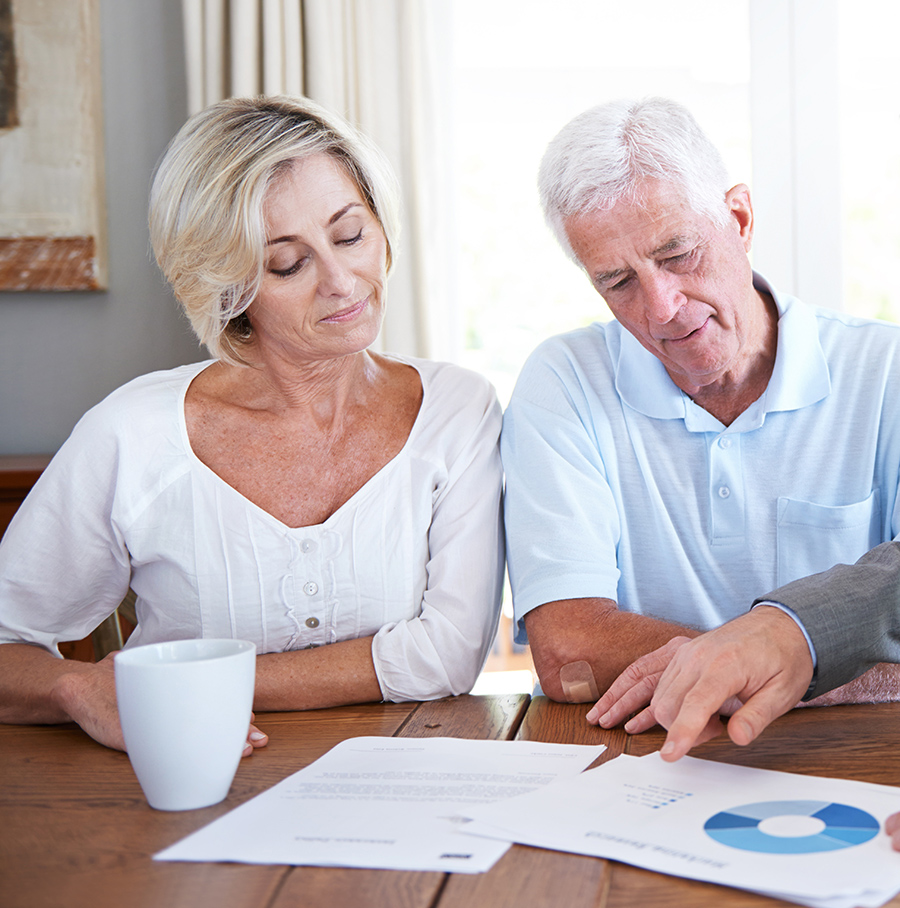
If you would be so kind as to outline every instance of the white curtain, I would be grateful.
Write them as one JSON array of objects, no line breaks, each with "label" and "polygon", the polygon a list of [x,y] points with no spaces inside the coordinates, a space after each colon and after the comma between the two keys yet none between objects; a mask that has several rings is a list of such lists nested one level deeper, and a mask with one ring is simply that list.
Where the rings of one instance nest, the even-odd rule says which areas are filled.
[{"label": "white curtain", "polygon": [[189,115],[225,97],[264,94],[303,94],[302,0],[182,0],[184,25]]},{"label": "white curtain", "polygon": [[389,283],[388,307],[380,343],[383,350],[440,359],[454,359],[458,351],[451,250],[451,158],[449,138],[449,0],[183,0],[190,112],[228,96],[279,93],[304,94],[347,118],[371,137],[388,156],[400,179],[403,195],[401,243]]}]

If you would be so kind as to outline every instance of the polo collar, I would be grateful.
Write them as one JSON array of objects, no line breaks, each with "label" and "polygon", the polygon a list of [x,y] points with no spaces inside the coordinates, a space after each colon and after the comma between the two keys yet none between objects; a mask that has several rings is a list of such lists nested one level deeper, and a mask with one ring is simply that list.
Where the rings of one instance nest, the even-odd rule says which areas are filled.
[{"label": "polo collar", "polygon": [[[828,395],[831,389],[829,368],[819,341],[817,319],[813,310],[795,298],[778,293],[760,275],[753,273],[754,288],[771,294],[779,312],[776,360],[766,392],[741,414],[729,429],[736,431],[744,431],[761,426],[768,412],[796,410],[814,404]],[[722,431],[722,424],[695,403],[674,384],[659,359],[639,343],[630,332],[614,321],[609,328],[619,335],[619,352],[614,366],[616,389],[621,399],[631,408],[649,417],[659,419],[684,419],[688,430],[693,432]]]}]

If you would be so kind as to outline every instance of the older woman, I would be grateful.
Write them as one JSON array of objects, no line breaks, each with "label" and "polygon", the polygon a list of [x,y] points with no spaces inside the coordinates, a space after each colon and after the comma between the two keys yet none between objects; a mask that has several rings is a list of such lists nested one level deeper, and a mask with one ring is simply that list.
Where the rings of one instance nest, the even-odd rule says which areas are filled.
[{"label": "older woman", "polygon": [[462,368],[369,351],[379,331],[396,230],[393,179],[379,152],[348,126],[304,99],[267,98],[224,101],[191,118],[175,138],[159,166],[151,196],[151,239],[158,262],[213,360],[140,377],[116,391],[84,416],[25,502],[0,545],[0,673],[0,722],[21,723],[77,722],[99,742],[122,749],[111,659],[93,665],[60,659],[57,643],[83,637],[116,607],[129,586],[136,592],[138,624],[128,645],[202,636],[247,638],[258,645],[256,710],[292,710],[378,700],[428,699],[469,691],[485,659],[497,622],[502,575],[498,404],[488,382]]}]

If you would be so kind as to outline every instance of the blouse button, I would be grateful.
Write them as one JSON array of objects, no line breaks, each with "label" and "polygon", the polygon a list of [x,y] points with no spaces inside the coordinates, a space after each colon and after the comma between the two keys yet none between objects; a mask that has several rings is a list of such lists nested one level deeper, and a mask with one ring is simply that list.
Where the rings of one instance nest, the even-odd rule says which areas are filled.
[{"label": "blouse button", "polygon": [[318,586],[314,581],[309,581],[303,586],[303,590],[306,595],[311,596],[315,595],[318,591]]},{"label": "blouse button", "polygon": [[731,492],[730,488],[726,486],[723,486],[718,489],[718,494],[721,499],[726,499],[730,496]]},{"label": "blouse button", "polygon": [[719,446],[723,449],[729,449],[732,445],[732,440],[727,437],[721,437],[719,440]]},{"label": "blouse button", "polygon": [[300,548],[303,553],[310,553],[316,549],[316,542],[311,539],[305,539],[300,543]]},{"label": "blouse button", "polygon": [[319,626],[319,619],[315,617],[310,617],[305,621],[306,627],[313,629]]}]

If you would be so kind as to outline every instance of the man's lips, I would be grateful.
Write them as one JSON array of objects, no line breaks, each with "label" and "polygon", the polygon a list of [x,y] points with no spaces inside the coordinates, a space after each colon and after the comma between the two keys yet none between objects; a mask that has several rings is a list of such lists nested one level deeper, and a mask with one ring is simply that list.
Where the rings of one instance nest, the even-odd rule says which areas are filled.
[{"label": "man's lips", "polygon": [[698,326],[682,332],[675,336],[674,336],[659,339],[666,343],[680,343],[693,338],[703,330],[707,325],[709,321],[708,317]]}]

